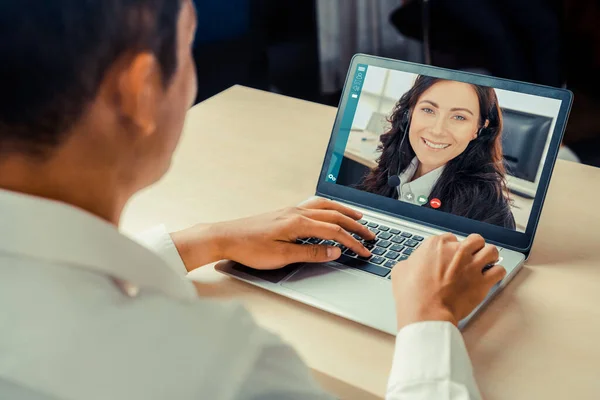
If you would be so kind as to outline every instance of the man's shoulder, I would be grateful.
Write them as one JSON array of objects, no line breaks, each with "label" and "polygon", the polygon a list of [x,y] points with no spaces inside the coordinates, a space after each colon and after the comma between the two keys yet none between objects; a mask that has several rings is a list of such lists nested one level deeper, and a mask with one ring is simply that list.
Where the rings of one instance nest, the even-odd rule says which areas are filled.
[{"label": "man's shoulder", "polygon": [[[35,348],[37,344],[43,348],[49,340],[56,345],[72,346],[79,342],[85,352],[93,352],[101,342],[111,347],[133,348],[137,344],[161,341],[161,348],[179,348],[182,340],[195,341],[203,345],[195,347],[204,352],[209,349],[203,344],[212,340],[211,347],[228,346],[227,341],[243,342],[254,332],[265,334],[256,324],[250,314],[238,301],[216,301],[198,298],[173,298],[158,290],[142,287],[133,297],[123,291],[111,277],[67,266],[40,265],[19,262],[11,265],[12,271],[0,264],[0,303],[6,304],[10,312],[10,305],[14,305],[14,318],[9,326],[0,326],[5,332],[13,330],[15,340],[26,347]],[[187,351],[195,351],[193,347]]]},{"label": "man's shoulder", "polygon": [[[98,392],[93,398],[110,398],[114,393],[131,394],[130,398],[144,398],[157,391],[164,391],[164,397],[189,398],[201,388],[217,393],[224,389],[221,377],[237,374],[240,380],[274,337],[257,326],[249,312],[238,302],[219,302],[200,299],[178,299],[170,297],[157,290],[142,289],[134,296],[126,296],[109,277],[45,265],[44,269],[32,274],[36,268],[28,268],[16,273],[0,274],[7,279],[0,287],[20,287],[0,294],[0,302],[14,305],[7,324],[0,323],[5,339],[0,345],[0,371],[3,366],[2,360],[18,360],[8,370],[10,380],[39,384],[43,393],[49,393],[61,398],[80,398],[92,388]],[[94,364],[92,369],[81,368]]]},{"label": "man's shoulder", "polygon": [[[38,275],[36,280],[37,291],[23,291],[22,297],[37,298],[37,304],[31,311],[54,312],[57,319],[64,317],[69,319],[77,315],[77,325],[82,328],[86,323],[95,324],[103,324],[107,327],[135,329],[143,330],[148,334],[168,327],[171,332],[182,330],[204,334],[225,329],[252,329],[256,326],[249,312],[237,301],[218,301],[199,298],[174,298],[157,289],[147,288],[130,283],[137,289],[132,295],[128,293],[112,277],[83,270],[59,266],[53,270],[47,265],[43,265],[44,275]],[[24,287],[23,282],[18,287]]]}]

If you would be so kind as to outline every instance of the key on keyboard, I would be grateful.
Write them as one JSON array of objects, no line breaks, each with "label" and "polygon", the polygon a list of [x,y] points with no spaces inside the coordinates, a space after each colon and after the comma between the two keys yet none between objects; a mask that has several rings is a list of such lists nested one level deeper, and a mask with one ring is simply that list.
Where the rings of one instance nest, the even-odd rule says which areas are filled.
[{"label": "key on keyboard", "polygon": [[381,255],[385,254],[386,250],[380,247],[376,247],[370,252],[375,255]]},{"label": "key on keyboard", "polygon": [[385,240],[381,240],[377,242],[377,246],[380,247],[386,248],[390,246],[391,244],[391,242]]},{"label": "key on keyboard", "polygon": [[370,262],[379,265],[381,264],[386,260],[382,257],[378,256],[374,256],[368,261]]},{"label": "key on keyboard", "polygon": [[393,260],[394,260],[400,255],[396,252],[392,251],[388,251],[385,255],[384,257]]},{"label": "key on keyboard", "polygon": [[398,244],[394,244],[394,245],[390,247],[390,251],[391,250],[395,252],[402,252],[404,249],[406,247]]},{"label": "key on keyboard", "polygon": [[385,239],[386,240],[392,237],[392,234],[391,234],[387,232],[383,232],[379,233],[378,237],[381,239]]},{"label": "key on keyboard", "polygon": [[390,273],[390,269],[386,268],[382,266],[373,264],[367,261],[359,259],[349,257],[343,254],[337,261],[349,267],[358,269],[381,277],[384,277]]}]

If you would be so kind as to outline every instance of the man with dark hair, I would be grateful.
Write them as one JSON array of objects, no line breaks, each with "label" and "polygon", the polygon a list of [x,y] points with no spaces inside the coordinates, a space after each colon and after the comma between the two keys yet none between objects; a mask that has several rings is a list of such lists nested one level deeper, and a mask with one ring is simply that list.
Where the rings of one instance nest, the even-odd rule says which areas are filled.
[{"label": "man with dark hair", "polygon": [[[239,221],[197,226],[170,235],[161,226],[140,237],[146,248],[118,233],[122,209],[133,194],[161,178],[169,166],[183,126],[185,115],[195,96],[197,82],[190,50],[195,30],[195,11],[191,0],[5,0],[0,3],[0,333],[0,399],[311,399],[330,398],[317,387],[295,352],[271,334],[258,327],[243,308],[200,299],[184,274],[193,269],[221,259],[231,259],[255,268],[270,269],[296,262],[324,262],[339,258],[340,248],[322,245],[304,246],[294,243],[298,237],[316,237],[339,242],[364,257],[371,254],[350,232],[372,240],[375,235],[358,222],[361,214],[327,199],[313,199],[297,207]],[[481,302],[492,285],[503,277],[503,268],[494,267],[482,275],[482,268],[499,257],[496,249],[474,235],[459,243],[451,234],[427,240],[410,259],[394,269],[392,282],[398,307],[397,354],[390,379],[389,398],[479,398],[464,345],[455,325]]]}]

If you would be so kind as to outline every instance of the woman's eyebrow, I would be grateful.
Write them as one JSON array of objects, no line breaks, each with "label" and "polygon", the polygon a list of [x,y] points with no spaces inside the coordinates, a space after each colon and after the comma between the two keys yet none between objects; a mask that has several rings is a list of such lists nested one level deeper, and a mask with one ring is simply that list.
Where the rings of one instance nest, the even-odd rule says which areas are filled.
[{"label": "woman's eyebrow", "polygon": [[[450,111],[464,111],[474,116],[474,113],[470,110],[466,108],[458,107],[450,109]],[[438,108],[439,108],[438,104],[430,100],[423,100],[419,102],[419,104],[423,103],[427,103],[432,105],[433,107]]]},{"label": "woman's eyebrow", "polygon": [[462,108],[460,107],[458,108],[453,108],[449,111],[464,111],[472,115],[473,116],[474,116],[473,112],[470,110],[466,108]]},{"label": "woman's eyebrow", "polygon": [[419,102],[419,104],[424,103],[428,103],[435,107],[435,108],[439,108],[438,104],[430,100],[423,100]]}]

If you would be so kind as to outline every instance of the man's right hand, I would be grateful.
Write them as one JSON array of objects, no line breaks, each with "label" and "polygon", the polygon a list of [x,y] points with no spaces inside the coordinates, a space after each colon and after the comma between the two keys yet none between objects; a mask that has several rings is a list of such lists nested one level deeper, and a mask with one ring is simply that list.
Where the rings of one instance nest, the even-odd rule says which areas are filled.
[{"label": "man's right hand", "polygon": [[487,245],[480,235],[473,234],[460,243],[453,234],[445,234],[427,239],[411,256],[408,260],[398,263],[392,271],[393,288],[397,311],[398,329],[415,322],[428,321],[449,321],[455,325],[470,314],[478,304],[480,304],[493,286],[504,278],[506,271],[502,266],[496,265],[485,272],[481,272],[485,266],[497,262],[499,255],[497,248],[492,245]]}]

